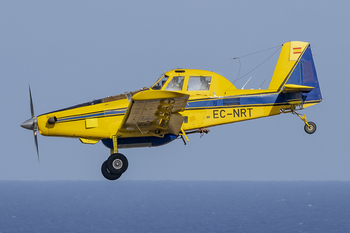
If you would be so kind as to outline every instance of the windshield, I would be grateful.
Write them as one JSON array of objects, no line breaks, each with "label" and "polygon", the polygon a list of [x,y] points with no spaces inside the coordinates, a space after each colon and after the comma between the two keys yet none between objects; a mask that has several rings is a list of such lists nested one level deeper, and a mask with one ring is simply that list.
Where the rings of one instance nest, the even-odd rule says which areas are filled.
[{"label": "windshield", "polygon": [[157,81],[151,88],[155,90],[159,90],[162,89],[162,88],[168,79],[170,77],[166,75],[164,76]]}]

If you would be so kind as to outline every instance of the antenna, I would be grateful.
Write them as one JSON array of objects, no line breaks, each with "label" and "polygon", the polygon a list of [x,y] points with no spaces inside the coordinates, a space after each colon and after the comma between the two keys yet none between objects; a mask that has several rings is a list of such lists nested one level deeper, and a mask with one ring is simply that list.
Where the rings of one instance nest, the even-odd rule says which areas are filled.
[{"label": "antenna", "polygon": [[265,81],[265,79],[259,88],[260,90],[262,86],[263,85]]},{"label": "antenna", "polygon": [[243,86],[241,89],[245,89],[244,88],[248,82],[249,82],[252,77],[252,75]]},{"label": "antenna", "polygon": [[[276,53],[281,49],[283,45],[282,43],[282,46],[277,46],[267,49],[266,49],[256,52],[242,56],[233,58],[233,60],[238,59],[239,63],[239,71],[237,76],[233,83],[233,84],[237,81],[241,79],[249,74],[255,70],[263,64],[268,60]],[[240,77],[239,77],[241,69],[241,63],[240,58],[241,58],[253,55],[257,53],[263,52],[272,49],[276,48],[278,47],[278,49],[271,55],[261,63],[257,66],[247,73]]]}]

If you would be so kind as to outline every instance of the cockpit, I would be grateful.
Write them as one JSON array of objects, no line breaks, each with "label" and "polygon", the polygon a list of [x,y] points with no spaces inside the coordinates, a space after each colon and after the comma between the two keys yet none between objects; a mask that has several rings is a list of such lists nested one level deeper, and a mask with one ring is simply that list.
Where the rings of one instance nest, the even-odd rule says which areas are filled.
[{"label": "cockpit", "polygon": [[191,75],[187,76],[183,75],[175,75],[173,76],[163,75],[151,88],[155,90],[159,90],[180,91],[209,91],[212,77],[211,76],[197,75]]},{"label": "cockpit", "polygon": [[177,69],[166,72],[157,80],[155,84],[151,86],[151,89],[156,90],[175,91],[179,91],[183,93],[187,94],[193,97],[197,97],[204,98],[211,96],[222,96],[237,90],[231,82],[221,75],[211,71],[192,69]]}]

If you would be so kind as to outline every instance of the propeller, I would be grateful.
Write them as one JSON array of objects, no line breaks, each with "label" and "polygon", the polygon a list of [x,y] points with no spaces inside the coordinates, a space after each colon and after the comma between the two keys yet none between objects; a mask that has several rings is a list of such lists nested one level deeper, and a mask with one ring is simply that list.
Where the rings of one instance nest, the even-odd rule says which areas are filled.
[{"label": "propeller", "polygon": [[30,86],[29,86],[30,104],[31,114],[31,118],[22,123],[21,126],[22,127],[29,130],[33,130],[34,138],[34,140],[37,152],[38,162],[40,161],[39,158],[39,151],[38,146],[37,133],[38,127],[37,123],[37,119],[34,114],[34,110]]}]

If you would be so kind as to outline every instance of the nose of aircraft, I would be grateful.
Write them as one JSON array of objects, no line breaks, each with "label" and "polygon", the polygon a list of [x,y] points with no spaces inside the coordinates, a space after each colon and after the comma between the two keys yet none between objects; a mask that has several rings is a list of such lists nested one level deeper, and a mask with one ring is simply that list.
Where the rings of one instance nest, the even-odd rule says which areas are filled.
[{"label": "nose of aircraft", "polygon": [[29,130],[34,130],[34,129],[36,125],[36,117],[32,117],[34,118],[31,118],[22,123],[21,126],[22,127]]}]

